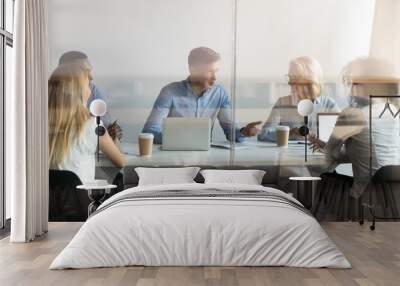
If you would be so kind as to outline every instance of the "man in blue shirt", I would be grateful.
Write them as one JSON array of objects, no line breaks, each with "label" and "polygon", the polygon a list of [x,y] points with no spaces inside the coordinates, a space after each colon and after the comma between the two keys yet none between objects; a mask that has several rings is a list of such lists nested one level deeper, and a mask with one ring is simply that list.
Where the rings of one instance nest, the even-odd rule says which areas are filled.
[{"label": "man in blue shirt", "polygon": [[[162,121],[167,117],[202,117],[210,118],[213,126],[217,118],[225,134],[227,140],[231,141],[242,142],[245,137],[255,136],[260,130],[256,126],[261,122],[253,122],[244,127],[240,128],[236,127],[233,122],[231,116],[231,104],[230,99],[226,91],[221,85],[215,84],[216,78],[221,58],[218,53],[209,48],[204,47],[200,47],[192,50],[189,55],[188,60],[190,76],[184,81],[170,83],[162,89],[154,104],[153,108],[145,124],[142,132],[147,133],[153,133],[155,137],[154,142],[158,144],[162,144],[162,136],[161,131]],[[236,131],[232,135],[232,130]]]},{"label": "man in blue shirt", "polygon": [[[87,102],[87,108],[89,109],[91,102],[96,99],[100,99],[104,100],[103,96],[100,91],[93,82],[93,78],[91,74],[92,66],[89,61],[88,57],[85,53],[77,51],[68,51],[61,56],[59,60],[59,65],[66,64],[76,64],[80,66],[80,67],[88,72],[88,76],[90,81],[89,85],[91,90],[91,94]],[[101,119],[105,127],[108,128],[111,124],[111,118],[108,111]]]}]

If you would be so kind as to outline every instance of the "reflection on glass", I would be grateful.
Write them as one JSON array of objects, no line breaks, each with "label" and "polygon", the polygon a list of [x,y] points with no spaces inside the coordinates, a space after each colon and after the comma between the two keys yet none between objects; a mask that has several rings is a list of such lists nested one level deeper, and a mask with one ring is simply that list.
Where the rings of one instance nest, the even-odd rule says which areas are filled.
[{"label": "reflection on glass", "polygon": [[15,1],[13,0],[5,0],[5,20],[6,18],[5,28],[8,32],[13,33],[13,29],[14,23],[13,25],[14,17],[14,5]]}]

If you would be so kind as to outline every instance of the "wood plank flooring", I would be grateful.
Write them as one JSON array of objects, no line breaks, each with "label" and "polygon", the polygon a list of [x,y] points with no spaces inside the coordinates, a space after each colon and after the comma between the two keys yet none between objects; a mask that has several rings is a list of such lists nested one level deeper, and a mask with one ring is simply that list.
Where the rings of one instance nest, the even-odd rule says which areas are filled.
[{"label": "wood plank flooring", "polygon": [[330,222],[322,224],[324,229],[352,263],[353,268],[348,270],[334,269],[313,269],[278,267],[132,267],[79,270],[48,270],[49,264],[75,234],[81,225],[80,223],[51,223],[48,234],[29,244],[11,244],[7,238],[0,241],[0,285],[5,286],[30,285],[50,285],[55,286],[96,285],[177,286],[185,285],[212,286],[216,285],[237,286],[291,285],[359,285],[363,286],[378,285],[387,286],[400,284],[400,222],[378,222],[376,232],[371,232],[368,228],[368,224],[360,227],[357,223],[343,222]]}]

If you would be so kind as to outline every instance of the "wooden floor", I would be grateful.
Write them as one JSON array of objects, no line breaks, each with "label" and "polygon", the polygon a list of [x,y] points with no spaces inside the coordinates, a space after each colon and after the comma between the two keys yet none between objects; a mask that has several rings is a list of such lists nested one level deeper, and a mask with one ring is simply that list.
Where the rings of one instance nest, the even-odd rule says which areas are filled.
[{"label": "wooden floor", "polygon": [[400,285],[400,222],[392,222],[378,223],[376,232],[372,232],[368,229],[368,225],[360,226],[356,223],[345,223],[332,222],[323,224],[324,228],[354,266],[349,270],[327,269],[311,269],[280,267],[134,267],[91,269],[85,270],[48,270],[49,264],[78,230],[81,224],[77,223],[51,223],[49,233],[43,237],[29,244],[10,244],[7,238],[0,241],[0,285],[27,285],[31,286],[38,285],[67,286],[84,285],[133,285],[142,286],[165,285],[169,286],[190,285],[253,285],[257,286],[266,285],[382,285],[386,286],[395,285]]}]

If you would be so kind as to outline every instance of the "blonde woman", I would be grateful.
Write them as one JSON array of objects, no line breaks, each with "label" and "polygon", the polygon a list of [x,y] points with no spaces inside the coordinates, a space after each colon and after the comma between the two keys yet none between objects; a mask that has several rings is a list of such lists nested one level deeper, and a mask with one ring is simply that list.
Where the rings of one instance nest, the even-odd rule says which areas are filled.
[{"label": "blonde woman", "polygon": [[[58,67],[51,76],[48,83],[49,91],[48,105],[49,109],[49,164],[51,169],[68,170],[77,174],[83,183],[94,180],[95,176],[95,154],[97,146],[97,138],[95,132],[96,125],[95,118],[91,116],[86,106],[90,93],[89,80],[86,72],[72,65],[65,64]],[[118,168],[124,166],[124,157],[114,143],[107,132],[104,136],[100,137],[99,148]]]},{"label": "blonde woman", "polygon": [[295,140],[302,139],[298,131],[299,127],[303,125],[304,119],[297,113],[297,105],[300,100],[305,99],[311,99],[314,103],[314,111],[311,115],[309,121],[311,132],[316,133],[316,117],[317,113],[328,112],[339,112],[339,108],[334,100],[327,96],[322,96],[322,88],[323,74],[321,66],[313,57],[304,56],[294,59],[289,63],[288,82],[291,94],[290,95],[279,98],[273,107],[269,116],[258,136],[258,141],[266,141],[275,142],[276,138],[275,130],[278,125],[290,126],[290,139]]}]

